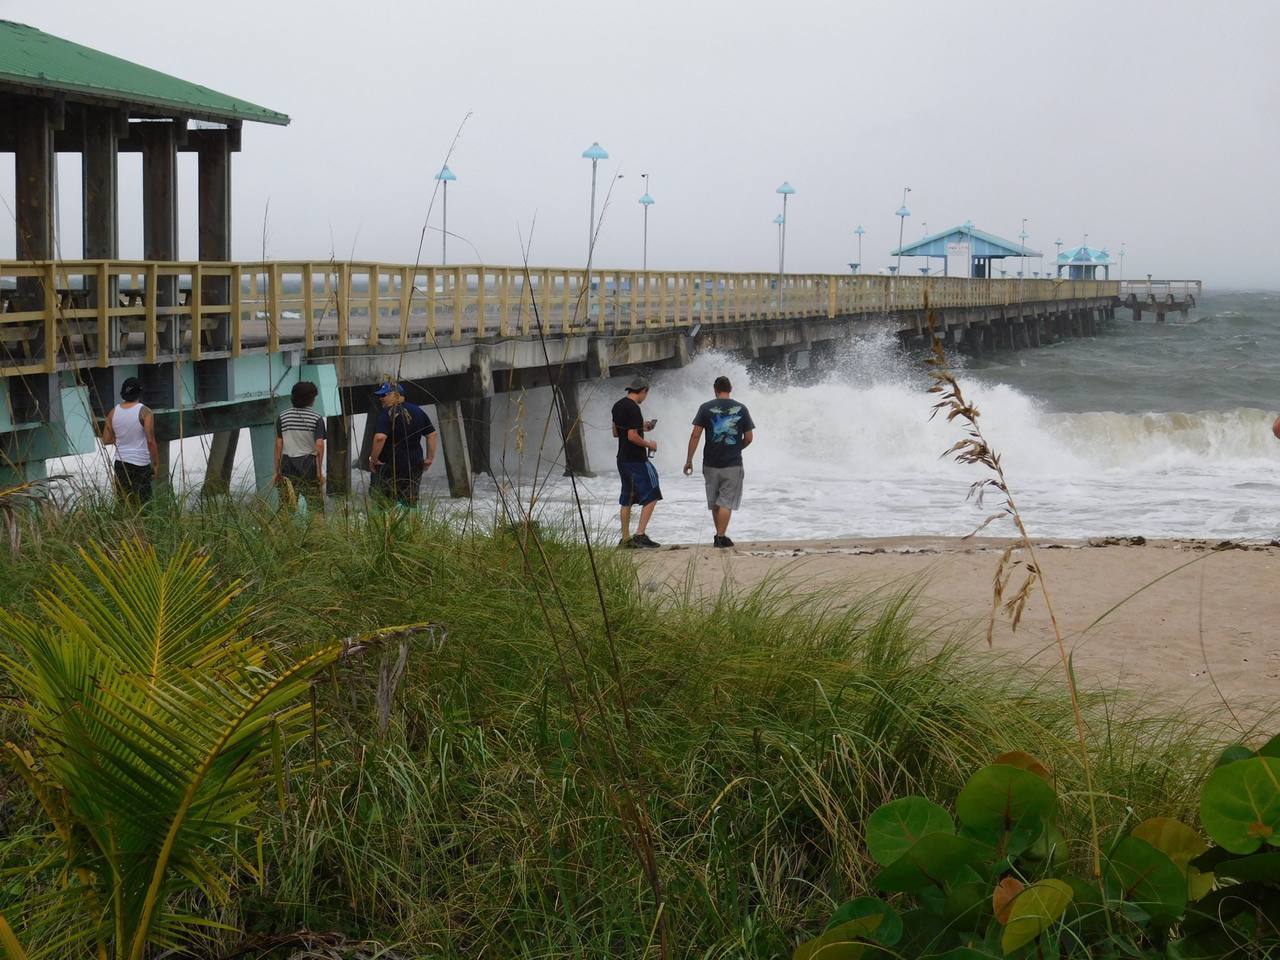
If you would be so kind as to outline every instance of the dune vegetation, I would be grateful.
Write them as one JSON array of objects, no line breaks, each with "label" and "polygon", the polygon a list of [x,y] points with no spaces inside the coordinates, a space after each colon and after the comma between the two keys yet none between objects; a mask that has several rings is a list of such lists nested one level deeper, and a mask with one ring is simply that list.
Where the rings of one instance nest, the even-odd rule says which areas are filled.
[{"label": "dune vegetation", "polygon": [[[52,617],[54,595],[106,618],[102,604],[129,607],[129,589],[141,590],[153,619],[121,628],[187,635],[191,616],[260,652],[253,668],[278,677],[321,650],[330,651],[289,704],[280,704],[227,774],[253,786],[243,803],[211,820],[194,865],[157,909],[183,921],[138,954],[126,950],[110,904],[82,905],[73,929],[49,899],[101,891],[10,764],[0,783],[0,912],[29,956],[160,956],[164,947],[183,945],[197,957],[784,957],[821,930],[839,904],[869,892],[879,868],[866,847],[866,818],[882,804],[911,794],[951,806],[970,775],[1001,753],[1020,750],[1042,762],[1060,800],[1056,823],[1065,837],[1092,836],[1072,706],[1060,680],[1011,661],[998,668],[966,657],[963,638],[916,608],[912,587],[869,595],[801,592],[774,584],[704,599],[643,585],[632,556],[596,548],[548,527],[420,513],[337,510],[305,519],[256,503],[211,501],[184,509],[155,503],[139,516],[85,500],[68,510],[24,513],[20,552],[0,551],[1,650],[11,665],[29,662],[15,624],[45,624],[44,636],[66,635],[71,619]],[[1154,815],[1196,822],[1199,789],[1221,749],[1210,718],[1151,712],[1114,693],[1081,694],[1100,836],[1109,838]],[[61,749],[40,734],[10,674],[4,680],[3,739],[33,754]],[[189,618],[165,618],[166,601],[151,584],[194,562],[203,574],[178,579]],[[1068,853],[1087,872],[1089,843],[1076,843]],[[165,744],[138,745],[144,763]]]}]

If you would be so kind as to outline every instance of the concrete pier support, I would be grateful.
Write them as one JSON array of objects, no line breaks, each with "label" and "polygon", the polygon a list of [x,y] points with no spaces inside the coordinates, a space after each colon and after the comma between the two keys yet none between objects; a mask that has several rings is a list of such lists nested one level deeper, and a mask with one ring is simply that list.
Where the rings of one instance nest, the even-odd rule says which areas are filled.
[{"label": "concrete pier support", "polygon": [[471,470],[475,474],[493,474],[490,457],[492,410],[492,399],[488,397],[472,397],[462,400],[462,411],[469,452]]},{"label": "concrete pier support", "polygon": [[256,491],[259,496],[274,502],[276,494],[273,481],[274,473],[275,430],[273,424],[258,424],[249,427]]},{"label": "concrete pier support", "polygon": [[590,469],[583,437],[578,381],[566,377],[552,387],[559,392],[560,402],[558,406],[561,433],[563,438],[565,458],[565,476],[572,475],[588,477],[594,476]]},{"label": "concrete pier support", "polygon": [[205,480],[202,492],[207,496],[229,493],[240,430],[218,431],[212,435]]},{"label": "concrete pier support", "polygon": [[351,459],[351,418],[344,415],[326,416],[326,444],[325,448],[326,462],[325,470],[327,493],[332,496],[345,496],[350,493],[352,464]]},{"label": "concrete pier support", "polygon": [[472,493],[472,472],[461,400],[437,402],[436,407],[441,449],[444,457],[450,492],[452,497],[469,497]]}]

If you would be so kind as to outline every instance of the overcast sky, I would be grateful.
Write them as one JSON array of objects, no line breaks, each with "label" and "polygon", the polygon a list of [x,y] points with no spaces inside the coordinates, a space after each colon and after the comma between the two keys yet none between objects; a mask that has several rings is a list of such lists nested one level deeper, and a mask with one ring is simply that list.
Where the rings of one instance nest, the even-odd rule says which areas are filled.
[{"label": "overcast sky", "polygon": [[[640,267],[642,172],[651,174],[650,265],[655,268],[776,269],[777,185],[790,181],[787,270],[843,273],[856,254],[855,225],[865,225],[863,261],[873,270],[890,262],[903,186],[910,186],[908,240],[970,219],[988,231],[1013,238],[1027,216],[1030,247],[1053,254],[1053,240],[1127,249],[1125,275],[1201,279],[1223,286],[1280,287],[1275,236],[1280,214],[1280,124],[1280,2],[1105,2],[859,2],[855,0],[654,0],[644,3],[490,0],[343,2],[133,0],[125,6],[93,0],[0,0],[3,16],[289,114],[289,127],[247,124],[233,173],[235,258],[268,258],[414,261],[438,170],[462,124],[450,163],[458,178],[449,191],[450,261],[516,264],[533,224],[531,263],[574,267],[586,259],[590,163],[579,154],[597,139],[611,154],[601,165],[601,196],[614,184],[595,258],[600,266]],[[139,160],[135,154],[122,160],[121,254],[140,257]],[[79,256],[77,159],[61,159],[62,256]],[[183,158],[182,257],[195,257],[194,158]],[[421,262],[439,262],[439,234],[431,230]],[[12,204],[12,157],[2,176],[4,200]]]}]

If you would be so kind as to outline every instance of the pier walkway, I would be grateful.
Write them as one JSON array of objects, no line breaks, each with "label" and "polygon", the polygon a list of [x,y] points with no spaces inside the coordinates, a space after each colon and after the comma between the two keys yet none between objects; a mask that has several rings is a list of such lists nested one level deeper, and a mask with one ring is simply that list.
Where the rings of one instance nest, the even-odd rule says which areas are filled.
[{"label": "pier walkway", "polygon": [[161,441],[214,433],[209,482],[213,488],[227,481],[240,427],[250,427],[260,483],[268,482],[272,423],[297,379],[313,379],[321,388],[320,411],[330,419],[330,474],[335,492],[341,492],[357,445],[350,436],[351,416],[370,411],[370,388],[388,373],[404,382],[409,399],[437,406],[452,490],[467,493],[472,472],[488,471],[489,399],[496,393],[550,386],[559,392],[566,469],[590,472],[578,426],[578,384],[583,380],[679,366],[703,350],[740,354],[758,369],[788,375],[825,365],[849,337],[881,330],[923,344],[927,308],[950,347],[978,354],[1091,334],[1117,303],[1120,284],[1106,281],[1011,280],[795,274],[753,273],[594,270],[589,284],[585,270],[480,266],[422,267],[363,263],[30,261],[0,263],[0,373],[7,402],[0,409],[0,462],[10,475],[39,475],[45,458],[94,450],[99,424],[128,375],[142,378]]}]

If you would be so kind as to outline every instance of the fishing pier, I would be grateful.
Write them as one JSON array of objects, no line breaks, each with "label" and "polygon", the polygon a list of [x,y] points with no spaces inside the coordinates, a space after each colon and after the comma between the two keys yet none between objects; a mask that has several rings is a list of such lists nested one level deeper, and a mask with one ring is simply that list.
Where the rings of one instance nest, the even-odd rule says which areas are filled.
[{"label": "fishing pier", "polygon": [[[408,400],[435,405],[451,492],[466,496],[475,473],[488,471],[491,404],[497,394],[544,388],[555,390],[565,470],[589,473],[579,414],[579,385],[587,380],[681,366],[708,349],[743,356],[759,369],[787,376],[823,368],[849,338],[888,329],[908,346],[926,344],[929,320],[949,348],[978,355],[1092,335],[1122,301],[1121,283],[1094,279],[1010,279],[561,268],[477,265],[439,266],[331,261],[236,262],[231,256],[231,158],[240,149],[242,123],[288,124],[288,116],[15,24],[0,22],[0,95],[8,122],[0,133],[0,149],[15,154],[17,258],[0,262],[0,482],[42,476],[46,460],[98,450],[101,424],[126,377],[138,376],[155,419],[165,479],[171,441],[211,435],[205,492],[227,491],[240,433],[247,427],[259,491],[271,488],[275,416],[288,406],[290,387],[301,379],[318,384],[317,410],[328,419],[327,471],[331,493],[346,493],[353,463],[365,462],[370,436],[353,437],[352,417],[372,411],[372,388],[389,374],[404,384]],[[61,152],[81,155],[83,260],[57,257],[55,157]],[[119,259],[118,155],[129,150],[142,154],[143,260]],[[178,257],[178,153],[195,153],[198,258]]]}]

